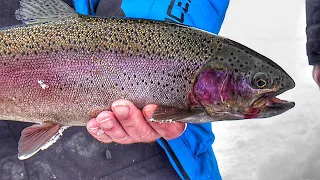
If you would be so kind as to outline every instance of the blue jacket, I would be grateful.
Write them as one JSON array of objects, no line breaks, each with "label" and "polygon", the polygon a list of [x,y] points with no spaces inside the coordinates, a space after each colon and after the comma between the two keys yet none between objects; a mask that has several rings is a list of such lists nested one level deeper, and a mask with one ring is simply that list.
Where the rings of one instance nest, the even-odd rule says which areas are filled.
[{"label": "blue jacket", "polygon": [[[107,8],[109,12],[113,10],[115,11],[112,15],[121,15],[122,12],[127,17],[143,18],[169,21],[188,25],[214,33],[218,33],[225,16],[226,11],[230,0],[145,0],[121,0],[108,0],[107,5],[110,6],[114,6],[114,1],[122,7],[118,7]],[[211,123],[197,125],[193,124],[188,124],[186,131],[178,138],[167,141],[163,139],[156,140],[165,151],[171,163],[176,171],[182,179],[202,179],[219,180],[221,177],[218,167],[217,162],[212,149],[212,144],[215,138],[211,128]],[[96,11],[100,0],[74,0],[74,5],[77,12],[81,14],[96,15]]]}]

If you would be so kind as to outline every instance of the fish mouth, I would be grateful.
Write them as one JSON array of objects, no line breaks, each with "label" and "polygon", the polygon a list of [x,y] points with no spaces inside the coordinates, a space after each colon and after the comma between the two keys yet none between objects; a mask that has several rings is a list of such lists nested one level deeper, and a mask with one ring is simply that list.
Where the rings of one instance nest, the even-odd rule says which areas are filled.
[{"label": "fish mouth", "polygon": [[244,118],[248,119],[253,118],[265,118],[275,116],[283,113],[287,111],[295,106],[295,103],[290,101],[282,100],[278,98],[275,96],[262,96],[254,102],[249,110],[244,116]]}]

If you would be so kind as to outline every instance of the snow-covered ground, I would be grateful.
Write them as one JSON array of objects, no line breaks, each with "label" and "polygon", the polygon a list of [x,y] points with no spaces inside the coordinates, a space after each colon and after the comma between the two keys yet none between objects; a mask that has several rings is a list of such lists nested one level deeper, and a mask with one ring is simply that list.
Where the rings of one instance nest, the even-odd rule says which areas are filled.
[{"label": "snow-covered ground", "polygon": [[301,0],[270,0],[266,1],[248,0],[232,0],[230,4],[220,35],[233,39],[253,49],[270,58],[286,70],[296,83],[296,87],[280,96],[279,97],[283,99],[294,101],[297,105],[293,109],[283,114],[276,117],[266,119],[225,122],[217,122],[213,123],[213,131],[216,137],[213,147],[215,151],[223,179],[228,180],[298,180],[302,179],[307,180],[320,180],[320,121],[319,117],[320,113],[320,90],[313,81],[311,74],[313,68],[308,65],[305,47],[306,40],[305,33],[305,1]]}]

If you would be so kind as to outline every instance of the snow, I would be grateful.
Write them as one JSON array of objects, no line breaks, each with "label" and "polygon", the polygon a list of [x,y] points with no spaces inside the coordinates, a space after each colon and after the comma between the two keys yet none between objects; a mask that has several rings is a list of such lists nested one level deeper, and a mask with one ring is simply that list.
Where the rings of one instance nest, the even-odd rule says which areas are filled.
[{"label": "snow", "polygon": [[279,96],[282,99],[293,101],[297,104],[293,109],[279,116],[266,119],[260,119],[239,121],[219,122],[213,123],[213,129],[216,139],[213,146],[223,179],[228,180],[268,180],[272,179],[276,180],[313,179],[320,179],[320,139],[320,123],[319,118],[320,112],[318,108],[320,107],[320,92],[311,75],[312,69],[308,64],[305,45],[306,41],[305,30],[305,1],[299,0],[284,0],[280,1],[276,0],[263,1],[247,0],[231,1],[225,21],[219,34],[239,42],[253,49],[270,58],[281,66],[295,80],[296,84],[295,88]]}]

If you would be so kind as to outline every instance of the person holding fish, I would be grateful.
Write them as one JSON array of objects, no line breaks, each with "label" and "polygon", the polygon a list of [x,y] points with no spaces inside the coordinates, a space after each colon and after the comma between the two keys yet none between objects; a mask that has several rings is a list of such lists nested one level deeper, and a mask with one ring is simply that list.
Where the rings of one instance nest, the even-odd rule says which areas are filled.
[{"label": "person holding fish", "polygon": [[320,30],[319,25],[320,20],[319,16],[320,10],[320,0],[306,0],[306,16],[307,26],[306,30],[307,38],[307,53],[309,61],[309,64],[314,66],[312,74],[313,78],[320,88],[320,59],[319,55],[320,51],[320,45],[319,38]]},{"label": "person holding fish", "polygon": [[[0,179],[129,179],[221,179],[217,162],[212,149],[214,138],[210,122],[224,120],[236,120],[254,118],[266,118],[280,114],[292,108],[294,103],[278,99],[276,96],[294,87],[294,82],[284,70],[271,60],[237,42],[212,34],[219,32],[230,0],[206,0],[202,1],[182,0],[67,0],[20,0],[20,10],[17,1],[5,0],[0,21],[1,26],[6,28],[0,30],[0,81],[4,88],[0,89],[0,119],[5,120],[28,122],[24,123],[0,121],[0,143],[6,146],[0,150]],[[18,25],[20,20],[25,24],[7,28],[9,25]],[[64,130],[71,126],[62,137],[58,140]],[[18,160],[16,154],[16,145],[18,141],[18,148]],[[90,137],[89,132],[97,141]],[[102,18],[111,16],[117,18]]]}]

